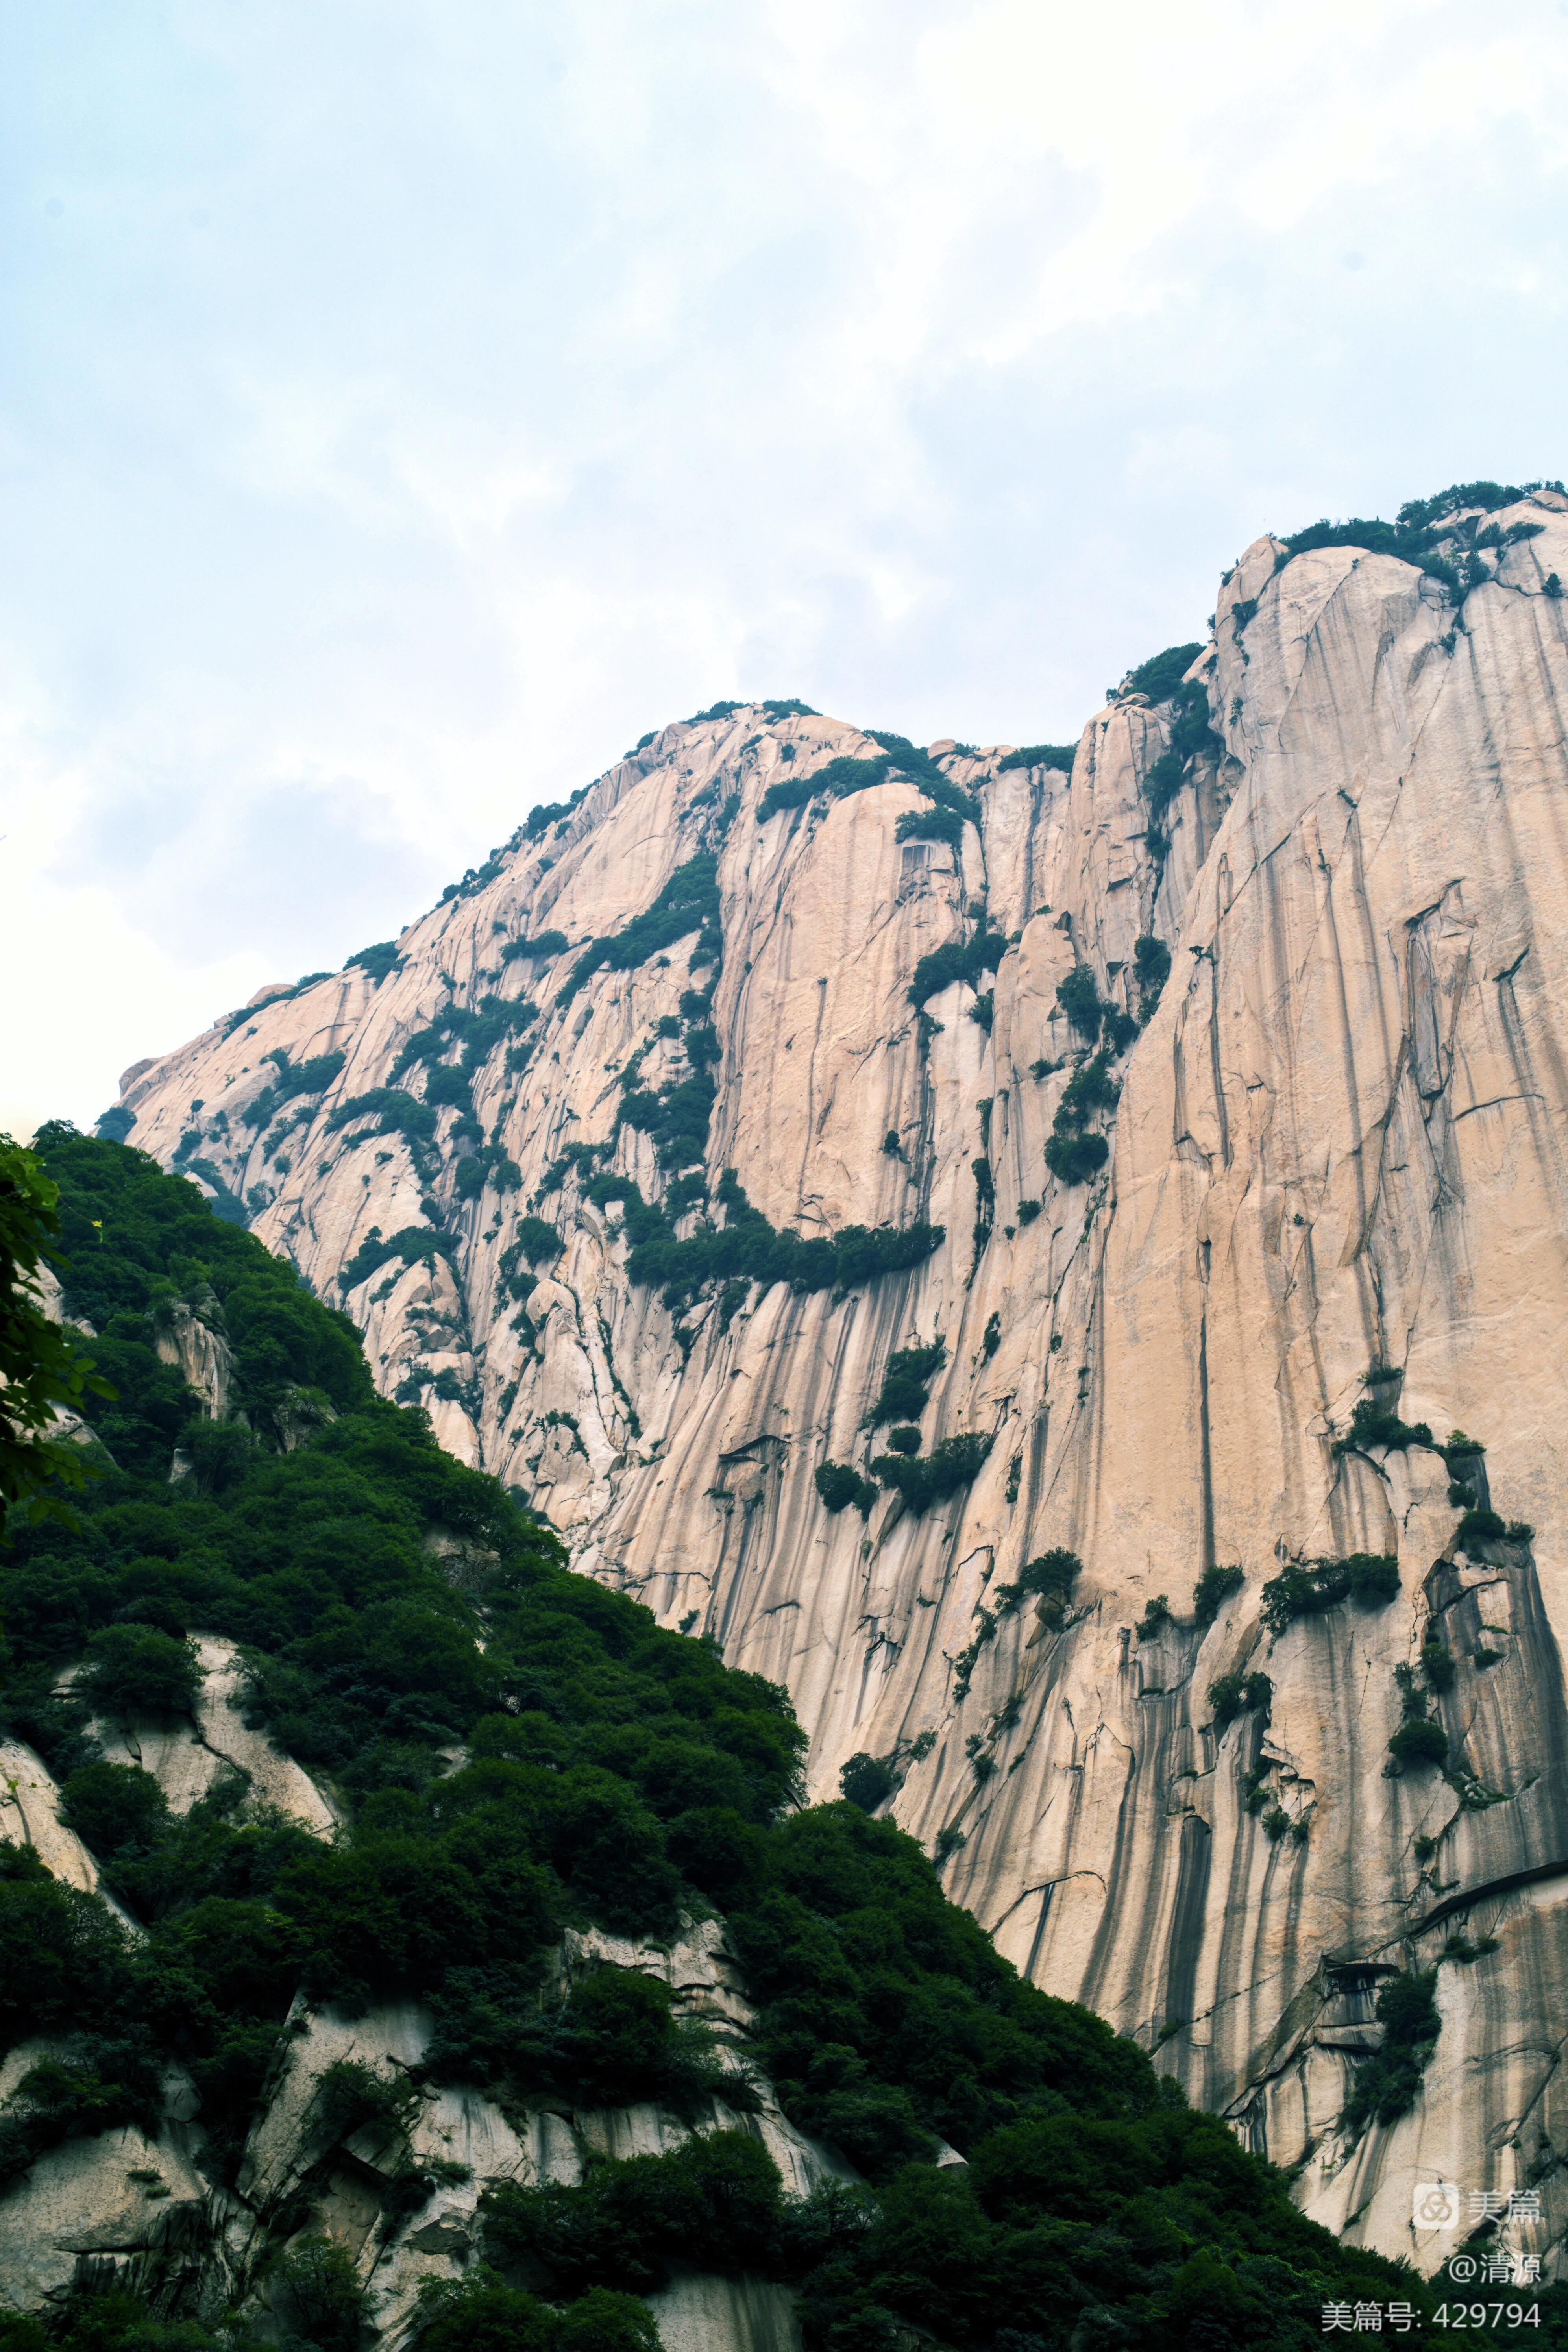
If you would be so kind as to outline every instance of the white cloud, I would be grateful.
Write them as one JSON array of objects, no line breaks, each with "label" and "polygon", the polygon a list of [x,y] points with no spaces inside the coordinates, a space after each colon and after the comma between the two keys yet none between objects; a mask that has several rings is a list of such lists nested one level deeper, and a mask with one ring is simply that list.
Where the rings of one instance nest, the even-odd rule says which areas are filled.
[{"label": "white cloud", "polygon": [[[649,726],[731,692],[782,692],[916,734],[1063,738],[1128,661],[1200,625],[1218,568],[1262,526],[1382,507],[1466,474],[1559,472],[1566,21],[1551,0],[1480,13],[1448,0],[1192,0],[1188,7],[1029,0],[575,0],[552,10],[394,0],[120,11],[61,0],[0,20],[0,101],[12,165],[15,348],[0,443],[13,516],[0,632],[15,759],[0,789],[1,982],[33,988],[36,1010],[0,1080],[85,1118],[101,1107],[116,1070],[258,985],[387,934],[542,798],[572,789]],[[32,975],[52,930],[73,940],[76,973],[43,1010]]]}]

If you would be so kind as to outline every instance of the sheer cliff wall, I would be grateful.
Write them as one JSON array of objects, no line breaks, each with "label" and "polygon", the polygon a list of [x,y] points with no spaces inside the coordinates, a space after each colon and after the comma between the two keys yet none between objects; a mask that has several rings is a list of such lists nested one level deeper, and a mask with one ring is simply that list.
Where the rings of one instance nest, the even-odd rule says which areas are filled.
[{"label": "sheer cliff wall", "polygon": [[[1158,825],[1144,786],[1173,736],[1173,705],[1122,696],[1088,724],[1067,772],[934,745],[935,765],[974,805],[951,840],[898,838],[931,803],[914,766],[758,820],[764,793],[883,747],[840,721],[753,705],[662,730],[405,932],[384,978],[359,965],[274,999],[127,1076],[130,1139],[246,1203],[257,1232],[359,1323],[384,1388],[425,1400],[444,1442],[527,1495],[572,1538],[578,1564],[793,1690],[823,1794],[855,1752],[888,1759],[897,1818],[945,1858],[945,1882],[1040,1983],[1097,2007],[1283,2164],[1317,2218],[1429,2266],[1449,2243],[1410,2230],[1417,2179],[1541,2195],[1521,2242],[1550,2257],[1568,2227],[1568,2118],[1555,2078],[1568,1978],[1563,1396],[1568,712],[1568,499],[1545,490],[1491,520],[1531,524],[1462,600],[1393,556],[1258,541],[1219,593],[1213,638],[1194,665],[1213,730]],[[707,1027],[718,1033],[706,1182],[732,1169],[754,1209],[806,1236],[935,1221],[946,1240],[919,1266],[843,1290],[729,1282],[677,1305],[628,1276],[627,1203],[588,1197],[595,1173],[668,1199],[657,1134],[622,1119],[628,1062],[643,1098],[700,1074]],[[923,1444],[973,1431],[993,1441],[974,1481],[932,1508],[825,1509],[813,1474],[881,1450],[865,1424],[892,1351],[942,1339]],[[1107,1003],[1139,1013],[1138,940],[1168,948],[1170,977],[1114,1074],[1107,1164],[1087,1183],[1057,1183],[1043,1157],[1081,1048],[1056,992],[1082,965]],[[1348,2085],[1379,2043],[1372,2002],[1383,1971],[1435,1965],[1442,2030],[1415,2110],[1392,2126],[1340,2127]],[[1434,1445],[1343,1443],[1371,1366],[1404,1375],[1369,1392],[1410,1424],[1480,1442],[1471,1488],[1522,1533],[1460,1547],[1449,1465]],[[581,949],[645,913],[694,858],[715,857],[719,922],[569,985]],[[1289,1563],[1396,1553],[1398,1600],[1339,1605],[1270,1631],[1261,1591]],[[419,1137],[347,1104],[394,1085],[424,1101],[476,1028],[407,1058],[409,1041],[493,998],[516,1017]],[[1405,1669],[1440,1638],[1458,1673],[1430,1701],[1450,1762],[1390,1769]],[[1053,1546],[1084,1563],[1065,1613],[996,1597]],[[914,1005],[918,960],[991,929],[994,962]],[[1228,1674],[1268,1675],[1272,1705],[1217,1728],[1209,1689]],[[1236,1564],[1245,1578],[1205,1626],[1192,1609],[1200,1573]],[[340,1053],[323,1087],[289,1096],[279,1068]],[[526,1213],[562,1243],[531,1271],[517,1243]],[[445,1238],[410,1261],[375,1252],[409,1228]]]}]

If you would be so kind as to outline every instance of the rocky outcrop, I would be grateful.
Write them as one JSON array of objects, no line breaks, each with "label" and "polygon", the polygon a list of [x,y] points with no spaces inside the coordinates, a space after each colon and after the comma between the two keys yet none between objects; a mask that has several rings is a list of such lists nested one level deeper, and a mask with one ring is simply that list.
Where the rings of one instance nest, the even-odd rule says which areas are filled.
[{"label": "rocky outcrop", "polygon": [[[70,2141],[45,2155],[0,2202],[0,2290],[10,2308],[45,2309],[87,2281],[141,2292],[163,2310],[239,2315],[271,2339],[279,2259],[303,2240],[324,2238],[351,2256],[376,2343],[412,2342],[420,2284],[458,2278],[480,2252],[483,2194],[498,2183],[578,2182],[592,2156],[659,2155],[694,2130],[741,2129],[762,2140],[790,2194],[805,2197],[826,2176],[855,2177],[831,2150],[804,2137],[784,2119],[755,2069],[745,2070],[761,2111],[736,2112],[716,2099],[689,2125],[656,2105],[581,2109],[543,2098],[506,2111],[475,2090],[431,2085],[417,2072],[430,2036],[430,2018],[413,2003],[386,2005],[350,2018],[296,2003],[232,2192],[215,2186],[203,2164],[205,2138],[190,2084],[172,2074],[158,2138],[128,2128]],[[717,2028],[717,2050],[740,2068],[751,2012],[738,1994],[718,1922],[706,1920],[667,1948],[570,1935],[554,1959],[556,1990],[602,1961],[654,1974],[671,1985],[677,2012]],[[649,2298],[666,2352],[793,2352],[799,2343],[791,2290],[773,2281],[712,2276],[690,2267]],[[334,2069],[384,2086],[387,2111],[367,2122],[331,2098]],[[44,2050],[31,2043],[10,2053],[0,2078],[0,2108]],[[428,2193],[410,2200],[409,2175],[418,2174]]]},{"label": "rocky outcrop", "polygon": [[201,1400],[206,1418],[218,1422],[229,1417],[234,1355],[220,1327],[221,1314],[210,1295],[193,1303],[185,1300],[170,1301],[160,1309],[154,1320],[153,1339],[159,1360],[179,1369],[186,1383]]},{"label": "rocky outcrop", "polygon": [[0,1840],[11,1844],[31,1846],[53,1876],[89,1894],[99,1891],[99,1873],[95,1860],[79,1837],[61,1821],[58,1788],[40,1758],[25,1743],[8,1738],[0,1743]]},{"label": "rocky outcrop", "polygon": [[[415,2003],[387,2004],[353,2015],[294,2004],[232,2190],[216,2185],[195,2089],[179,2068],[169,2070],[156,2137],[130,2126],[49,2148],[0,2200],[0,2305],[46,2310],[85,2284],[131,2288],[166,2312],[242,2315],[268,2336],[279,2257],[304,2239],[324,2237],[352,2256],[377,2343],[409,2341],[421,2283],[457,2278],[480,2251],[482,2197],[497,2182],[577,2182],[592,2155],[661,2154],[697,2130],[741,2129],[763,2142],[788,2194],[805,2198],[826,2176],[856,2177],[835,2153],[791,2126],[747,2053],[752,2017],[718,1919],[688,1922],[669,1945],[642,1945],[595,1931],[568,1933],[549,1960],[541,1998],[564,2000],[579,1977],[605,1965],[654,1976],[670,1989],[673,2015],[707,2027],[717,2063],[745,2080],[748,2098],[737,2109],[712,2099],[688,2123],[653,2104],[605,2109],[542,2097],[504,2109],[476,2090],[429,2084],[420,2072],[432,2020]],[[199,1644],[205,1677],[195,1728],[93,1727],[103,1756],[153,1771],[175,1811],[187,1811],[225,1769],[248,1775],[247,1804],[284,1810],[322,1836],[332,1833],[335,1808],[298,1764],[243,1726],[233,1699],[239,1666],[230,1644],[205,1638]],[[715,2277],[689,2268],[650,2298],[666,2351],[787,2352],[798,2345],[791,2290],[772,2281]],[[9,1801],[0,1809],[0,1836],[33,1846],[50,1871],[73,1885],[98,1890],[97,1863],[58,1817],[58,1792],[37,1758],[13,1745],[0,1754]],[[0,2065],[0,2116],[49,2046],[34,2041],[12,2049]],[[353,2091],[368,2080],[388,2094],[369,2121]],[[429,2193],[409,2199],[408,2175],[419,2174]],[[346,2072],[350,2095],[330,2095]]]},{"label": "rocky outcrop", "polygon": [[[1564,1030],[1568,499],[1545,490],[1502,512],[1463,598],[1394,556],[1258,541],[1219,592],[1213,637],[1193,664],[1210,731],[1167,763],[1177,713],[1126,694],[1086,726],[1070,772],[954,746],[922,759],[887,748],[843,722],[755,704],[667,729],[498,852],[381,957],[252,1007],[131,1079],[132,1139],[249,1203],[258,1233],[357,1319],[383,1387],[427,1403],[441,1438],[549,1511],[584,1567],[794,1691],[822,1794],[852,1752],[887,1761],[897,1816],[944,1859],[947,1884],[1038,1982],[1093,2004],[1300,2178],[1309,2210],[1428,2266],[1444,2249],[1411,2231],[1416,2179],[1540,2195],[1520,2246],[1556,2266],[1568,2223],[1555,2076],[1568,1940],[1561,1634],[1568,1609],[1560,1446],[1567,1039]],[[717,1080],[702,1163],[710,1203],[726,1169],[772,1224],[811,1237],[934,1220],[946,1238],[924,1262],[870,1284],[633,1281],[626,1180],[668,1211],[672,1243],[699,1230],[676,1114]],[[942,1339],[921,1433],[989,1440],[978,1475],[934,1507],[825,1508],[814,1473],[880,1449],[866,1425],[893,1350]],[[1416,2109],[1394,2126],[1341,2130],[1347,2082],[1374,2053],[1380,1974],[1430,1964],[1444,2024]],[[1262,1589],[1293,1563],[1395,1554],[1398,1598],[1268,1622]],[[1534,1537],[1459,1538],[1448,1462],[1389,1423],[1482,1444],[1493,1507]],[[1057,992],[1074,972],[1142,1028],[1082,1102],[1086,1042]],[[1393,1767],[1403,1673],[1446,1734],[1450,1762]],[[710,861],[718,909],[687,929],[626,930]],[[1004,1591],[1055,1546],[1083,1561],[1067,1608]],[[1088,1181],[1058,1181],[1045,1147],[1085,1123],[1111,1147]],[[1268,1676],[1272,1700],[1222,1725],[1208,1693],[1226,1675]],[[973,951],[915,1004],[919,960],[952,942]],[[1235,1563],[1243,1580],[1200,1622],[1198,1578]],[[1439,1692],[1419,1661],[1441,1636],[1456,1676]]]},{"label": "rocky outcrop", "polygon": [[[0,2273],[7,2307],[23,2310],[46,2309],[84,2277],[116,2282],[153,2295],[178,2286],[193,2262],[201,2262],[209,2241],[207,2186],[191,2161],[188,2133],[180,2123],[176,2095],[156,2139],[148,2139],[134,2126],[68,2141],[37,2158],[22,2187],[0,2200]],[[42,2053],[31,2047],[10,2053],[7,2073],[25,2053],[29,2063]]]},{"label": "rocky outcrop", "polygon": [[250,1802],[276,1811],[325,1837],[344,1816],[335,1800],[292,1758],[246,1720],[245,1669],[235,1644],[220,1636],[194,1636],[202,1677],[191,1720],[165,1717],[123,1722],[95,1721],[89,1728],[99,1753],[106,1762],[138,1765],[157,1779],[173,1812],[184,1814],[224,1780],[243,1779]]}]

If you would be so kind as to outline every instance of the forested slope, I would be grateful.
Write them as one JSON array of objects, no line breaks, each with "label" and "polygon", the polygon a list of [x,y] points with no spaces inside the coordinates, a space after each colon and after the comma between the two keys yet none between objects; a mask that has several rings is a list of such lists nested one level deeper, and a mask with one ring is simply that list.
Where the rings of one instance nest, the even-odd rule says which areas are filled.
[{"label": "forested slope", "polygon": [[[279,1260],[140,1151],[51,1128],[38,1149],[60,1192],[62,1303],[112,1393],[85,1400],[96,1471],[74,1519],[12,1520],[3,1559],[5,1736],[32,1749],[58,1788],[58,1818],[102,1875],[97,1892],[51,1874],[35,1843],[0,1846],[1,2219],[29,2214],[69,2248],[73,2148],[126,2148],[131,2181],[161,2177],[133,2151],[176,2142],[201,2191],[174,2228],[106,2249],[80,2214],[72,2276],[0,2319],[0,2347],[197,2347],[259,2340],[344,2348],[378,2340],[387,2261],[462,2165],[419,2152],[412,2119],[420,2101],[447,2090],[519,2131],[563,2117],[587,2153],[571,2179],[526,2166],[479,2184],[470,2239],[431,2269],[395,2330],[399,2342],[630,2352],[657,2341],[648,2297],[688,2271],[784,2284],[812,2352],[881,2352],[924,2338],[984,2352],[1102,2345],[1297,2347],[1320,2338],[1324,2303],[1432,2304],[1412,2273],[1339,2243],[1292,2209],[1284,2180],[1092,2014],[1028,1985],[942,1893],[920,1845],[849,1802],[799,1808],[799,1735],[785,1694],[568,1568],[561,1542],[495,1483],[440,1451],[424,1416],[375,1395],[352,1328]],[[201,1714],[202,1654],[234,1648],[250,1728],[302,1765],[341,1824],[331,1835],[262,1801],[253,1775],[220,1769],[194,1799],[146,1765]],[[417,2057],[401,2067],[340,2061],[316,2079],[306,2157],[270,2203],[259,2150],[303,2036],[414,2001]],[[647,1960],[711,1919],[741,1991],[728,2037],[690,2018]],[[642,2105],[662,2117],[660,2153],[595,2154],[592,2116]],[[828,2155],[812,2194],[786,2194],[764,2126],[772,2116]],[[363,2149],[355,2178],[369,2214],[350,2229],[334,2182]],[[614,1937],[632,1964],[559,1968],[563,1948],[601,1953]]]}]

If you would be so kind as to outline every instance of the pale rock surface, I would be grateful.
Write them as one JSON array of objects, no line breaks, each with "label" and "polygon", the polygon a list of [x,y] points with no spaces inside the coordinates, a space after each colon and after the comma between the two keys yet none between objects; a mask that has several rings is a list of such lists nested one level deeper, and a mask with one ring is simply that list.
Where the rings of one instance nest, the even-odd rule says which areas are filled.
[{"label": "pale rock surface", "polygon": [[32,2311],[69,2287],[84,2258],[110,2259],[125,2281],[154,2291],[205,2225],[206,2187],[180,2144],[181,2134],[167,2129],[153,2142],[128,2126],[89,2139],[71,2139],[40,2158],[20,2187],[0,2200],[0,2307]]},{"label": "pale rock surface", "polygon": [[160,1360],[180,1370],[187,1385],[200,1396],[207,1418],[217,1422],[228,1418],[234,1359],[226,1337],[207,1318],[214,1311],[210,1305],[203,1314],[185,1300],[171,1301],[153,1319],[154,1346]]},{"label": "pale rock surface", "polygon": [[[665,730],[597,781],[564,824],[511,843],[398,941],[400,964],[378,985],[353,966],[127,1074],[134,1141],[172,1163],[193,1096],[209,1106],[202,1150],[267,1241],[354,1316],[383,1387],[415,1381],[446,1444],[537,1501],[571,1539],[578,1564],[793,1690],[818,1795],[858,1749],[895,1759],[898,1819],[946,1855],[945,1881],[1038,1983],[1093,2004],[1301,2179],[1307,2208],[1385,2251],[1436,2259],[1411,2232],[1408,2183],[1428,2158],[1475,2190],[1540,2179],[1545,2217],[1521,2242],[1556,2269],[1568,2223],[1553,2024],[1568,1982],[1563,1634],[1568,1621],[1563,1469],[1568,906],[1565,605],[1544,584],[1568,571],[1568,501],[1544,491],[1494,520],[1539,525],[1463,603],[1394,558],[1258,541],[1218,595],[1215,637],[1194,664],[1219,737],[1172,803],[1163,860],[1150,854],[1142,781],[1167,741],[1170,710],[1126,698],[1085,727],[1071,777],[948,751],[942,765],[981,807],[956,846],[896,839],[897,818],[927,803],[903,781],[756,822],[768,784],[878,747],[842,721],[745,710]],[[642,912],[695,855],[716,856],[724,952],[711,1013],[721,1045],[706,1176],[733,1167],[755,1205],[806,1234],[933,1217],[947,1241],[921,1267],[837,1298],[778,1287],[675,1315],[626,1276],[624,1215],[552,1167],[571,1144],[611,1144],[605,1166],[662,1193],[652,1139],[617,1124],[618,1071],[641,1048],[645,1086],[689,1066],[658,1024],[712,977],[694,935],[562,1001],[570,956],[502,960],[503,945],[559,930],[574,950]],[[441,1009],[493,997],[542,1007],[520,1062],[498,1046],[476,1074],[475,1116],[521,1172],[521,1193],[458,1194],[455,1111],[441,1110],[432,1178],[402,1139],[330,1114],[391,1078],[401,1046]],[[891,1349],[941,1334],[950,1351],[921,1426],[994,1437],[974,1485],[927,1516],[824,1512],[812,1473],[868,1454],[864,1418]],[[1170,948],[1172,977],[1124,1064],[1110,1166],[1088,1189],[1057,1186],[1042,1159],[1073,1043],[1055,990],[1078,961],[1132,1009],[1136,940]],[[1334,2127],[1379,1969],[1433,1960],[1448,1934],[1491,1922],[1500,1951],[1438,1971],[1445,2030],[1415,2115],[1342,2149]],[[1441,1458],[1334,1452],[1373,1360],[1403,1370],[1402,1413],[1483,1440],[1496,1507],[1538,1533],[1458,1575]],[[1451,1629],[1459,1680],[1439,1712],[1491,1803],[1466,1805],[1431,1768],[1384,1776],[1404,1665],[1431,1621]],[[1267,1633],[1259,1591],[1286,1559],[1397,1549],[1402,1598]],[[908,984],[921,955],[962,935],[976,899],[1012,943],[994,978],[989,1034],[955,982],[917,1020]],[[954,1662],[986,1631],[985,1597],[1055,1544],[1085,1563],[1067,1627],[994,1612],[961,1700]],[[289,1137],[285,1174],[246,1109],[271,1077],[270,1051],[348,1059]],[[425,1224],[430,1196],[456,1241],[452,1255],[337,1285],[367,1234]],[[1215,1738],[1207,1687],[1241,1666],[1276,1685],[1267,1746],[1251,1717]],[[564,1244],[534,1277],[502,1255],[530,1203]],[[1198,1573],[1237,1561],[1247,1583],[1205,1632],[1189,1612]],[[1307,1834],[1271,1839],[1245,1803],[1244,1774],[1268,1762],[1270,1801]],[[1479,1674],[1468,1663],[1482,1620],[1506,1629],[1506,1664]],[[1131,1630],[1161,1592],[1179,1622],[1146,1644]],[[995,1194],[988,1223],[972,1163],[985,1158]]]},{"label": "pale rock surface", "polygon": [[[297,2003],[290,2016],[232,2195],[209,2187],[191,2160],[202,2148],[197,2103],[188,2079],[174,2071],[166,2085],[164,2133],[154,2144],[131,2129],[70,2142],[40,2159],[0,2203],[0,2302],[34,2310],[81,2274],[81,2266],[212,2316],[233,2305],[266,2325],[272,2258],[303,2234],[324,2234],[348,2251],[369,2294],[377,2340],[395,2347],[411,2339],[420,2284],[458,2278],[480,2248],[479,2200],[498,2181],[576,2183],[590,2156],[658,2155],[681,2144],[691,2128],[656,2105],[577,2109],[540,2100],[510,2116],[475,2089],[426,2084],[415,2074],[430,2037],[430,2016],[414,2002],[381,2004],[353,2018]],[[595,1932],[569,1934],[552,1958],[545,1985],[563,1994],[584,1971],[606,1963],[650,1974],[671,1986],[679,2012],[715,2022],[732,2064],[744,2064],[746,2008],[717,1921],[688,1922],[670,1946],[642,1945]],[[763,2280],[727,2280],[690,2272],[653,2299],[668,2352],[700,2343],[728,2352],[786,2352],[797,2343],[790,2291]],[[857,2178],[834,2151],[797,2132],[780,2113],[769,2085],[746,2065],[763,2107],[747,2115],[713,2101],[696,2129],[739,2128],[762,2139],[790,2193],[805,2197],[826,2177]],[[319,2095],[329,2069],[347,2062],[403,2096],[404,2128],[366,2124],[334,2141]],[[423,2206],[383,2231],[384,2186],[400,2168],[435,2159],[465,2168],[467,2177],[441,2181]],[[0,2103],[10,2097],[47,2045],[30,2042],[10,2053],[0,2071]]]},{"label": "pale rock surface", "polygon": [[0,1840],[11,1844],[32,1846],[52,1876],[89,1894],[99,1891],[100,1874],[95,1861],[80,1839],[60,1819],[59,1790],[40,1758],[24,1742],[0,1739]]},{"label": "pale rock surface", "polygon": [[[226,2233],[226,2257],[237,2281],[251,2277],[274,2238],[272,2219],[302,2182],[326,2180],[312,2199],[310,2224],[347,2248],[375,2299],[375,2324],[384,2340],[397,2344],[409,2329],[421,2281],[458,2276],[479,2245],[479,2204],[486,2186],[499,2180],[577,2182],[588,2156],[658,2155],[685,2140],[689,2127],[654,2105],[584,2110],[531,2101],[525,2116],[509,2116],[475,2089],[413,2084],[412,2076],[428,2042],[431,2020],[416,2003],[384,2004],[354,2018],[298,2006],[237,2185],[237,2213]],[[690,1924],[668,1948],[641,1945],[595,1931],[567,1935],[545,1979],[560,1994],[586,1969],[606,1963],[656,1976],[673,1989],[678,2011],[726,2026],[737,2064],[750,2012],[735,1993],[735,1971],[716,1920]],[[693,2275],[668,2289],[670,2318],[678,2333],[732,2306],[739,2333],[707,2339],[739,2352],[762,2352],[793,2338],[790,2294],[762,2282],[730,2282]],[[348,2061],[413,2094],[405,2136],[366,2126],[334,2149],[321,2131],[318,2095],[328,2068]],[[715,2102],[702,2128],[741,2128],[762,2139],[791,2194],[805,2195],[826,2176],[855,2177],[835,2153],[796,2131],[783,2116],[764,2083],[761,2113],[745,2116]],[[385,2241],[376,2227],[381,2208],[376,2186],[409,2157],[465,2166],[469,2178],[438,2186],[428,2201]]]},{"label": "pale rock surface", "polygon": [[244,1719],[242,1693],[244,1670],[236,1644],[220,1636],[195,1635],[202,1676],[193,1721],[139,1719],[127,1725],[96,1720],[91,1731],[106,1761],[139,1765],[157,1780],[174,1812],[184,1815],[226,1774],[242,1773],[248,1782],[248,1802],[275,1809],[324,1837],[343,1816],[334,1801],[292,1757],[277,1748],[262,1730],[251,1728]]},{"label": "pale rock surface", "polygon": [[666,2352],[712,2352],[721,2346],[728,2352],[797,2352],[801,2336],[794,2315],[794,2297],[788,2288],[757,2278],[729,2279],[694,2273],[647,2296]]}]

